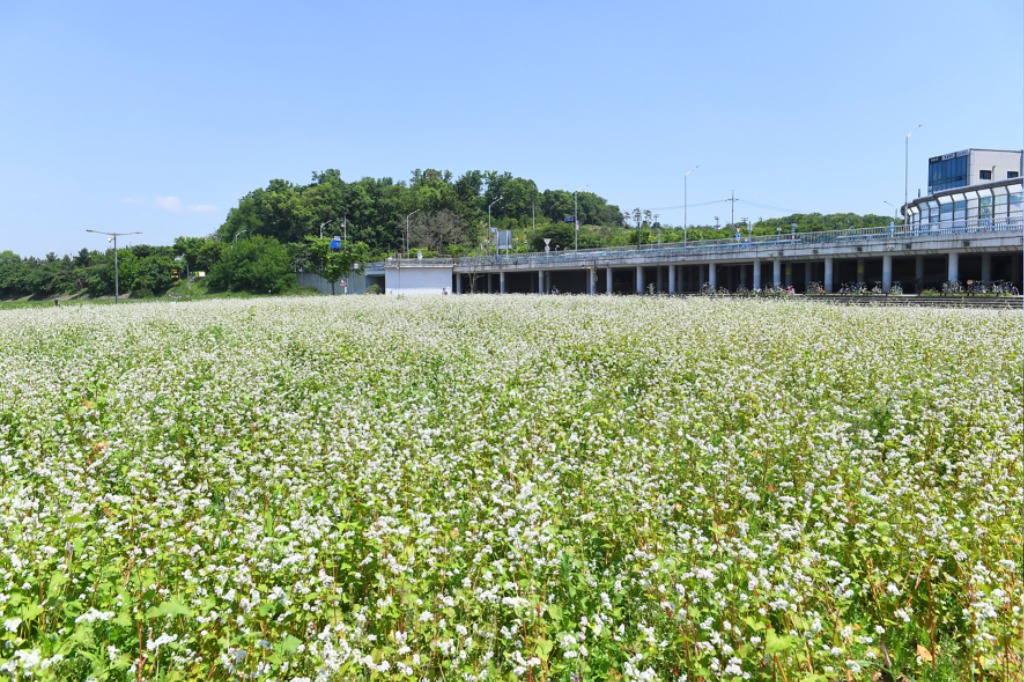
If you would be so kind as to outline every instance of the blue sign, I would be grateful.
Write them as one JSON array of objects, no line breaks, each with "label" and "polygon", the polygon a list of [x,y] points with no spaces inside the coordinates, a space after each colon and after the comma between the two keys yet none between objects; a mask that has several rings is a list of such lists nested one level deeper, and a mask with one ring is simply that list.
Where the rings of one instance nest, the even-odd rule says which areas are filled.
[{"label": "blue sign", "polygon": [[336,237],[330,242],[330,248],[334,251],[341,251],[341,240]]},{"label": "blue sign", "polygon": [[564,218],[564,222],[574,222],[575,220],[575,216],[567,216]]}]

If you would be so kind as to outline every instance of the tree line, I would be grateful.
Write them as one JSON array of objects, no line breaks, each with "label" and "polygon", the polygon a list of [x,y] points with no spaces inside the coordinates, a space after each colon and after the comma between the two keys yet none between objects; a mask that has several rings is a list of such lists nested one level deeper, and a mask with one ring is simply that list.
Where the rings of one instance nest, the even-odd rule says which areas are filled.
[{"label": "tree line", "polygon": [[[134,296],[163,295],[180,280],[202,271],[209,290],[280,293],[294,286],[296,270],[318,272],[332,282],[344,277],[354,265],[402,253],[456,257],[493,252],[494,238],[488,228],[511,231],[513,251],[559,250],[733,237],[734,231],[756,235],[810,231],[878,226],[889,223],[885,216],[846,214],[801,214],[735,225],[681,227],[662,224],[651,211],[638,208],[625,212],[590,191],[539,190],[534,181],[492,171],[468,171],[457,178],[449,171],[415,169],[409,183],[367,177],[350,183],[343,180],[338,169],[312,173],[311,183],[301,185],[277,178],[243,196],[220,227],[209,237],[180,237],[169,247],[142,245],[123,247],[118,251],[119,289]],[[114,293],[114,252],[83,249],[75,255],[22,258],[10,251],[0,252],[0,298],[49,298],[70,295],[106,296]]]},{"label": "tree line", "polygon": [[279,178],[243,196],[216,234],[225,241],[243,235],[261,235],[274,238],[283,243],[295,243],[310,235],[339,235],[346,241],[364,242],[373,254],[400,252],[414,248],[454,257],[471,252],[488,239],[487,228],[522,230],[559,224],[577,214],[582,224],[611,228],[623,226],[623,215],[618,208],[593,192],[556,190],[539,191],[534,181],[492,171],[469,171],[457,178],[449,171],[415,169],[408,184],[387,178],[368,178],[346,183],[336,169],[313,174],[311,183],[300,186]]}]

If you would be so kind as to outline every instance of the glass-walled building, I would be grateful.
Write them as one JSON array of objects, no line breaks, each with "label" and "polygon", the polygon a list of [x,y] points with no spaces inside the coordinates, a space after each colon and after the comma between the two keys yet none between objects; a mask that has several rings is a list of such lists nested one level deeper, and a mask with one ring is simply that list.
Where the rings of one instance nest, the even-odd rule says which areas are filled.
[{"label": "glass-walled building", "polygon": [[1024,187],[1021,177],[1022,151],[969,149],[929,159],[928,178],[929,194],[913,201],[903,208],[908,224],[941,228],[982,228],[1013,222],[1019,224],[1022,220],[1022,200]]},{"label": "glass-walled building", "polygon": [[928,174],[928,193],[933,194],[946,190],[955,188],[1019,178],[1021,167],[1021,151],[1013,151],[978,149],[969,149],[930,158]]}]

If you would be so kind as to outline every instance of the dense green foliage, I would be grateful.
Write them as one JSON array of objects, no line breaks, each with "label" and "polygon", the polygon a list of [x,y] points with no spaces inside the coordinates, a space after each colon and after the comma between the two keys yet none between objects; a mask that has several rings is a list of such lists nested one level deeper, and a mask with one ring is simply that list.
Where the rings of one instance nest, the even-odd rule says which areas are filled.
[{"label": "dense green foliage", "polygon": [[[0,298],[10,299],[27,296],[46,298],[82,294],[93,296],[114,295],[115,272],[113,251],[102,252],[83,249],[75,257],[67,256],[60,258],[51,252],[44,259],[22,258],[10,251],[0,252]],[[118,260],[120,292],[141,296],[160,295],[172,285],[172,272],[177,265],[174,248],[141,245],[119,249]]]},{"label": "dense green foliage", "polygon": [[[425,246],[428,250],[456,254],[476,248],[481,239],[485,239],[489,207],[492,228],[521,230],[558,223],[574,213],[574,193],[558,190],[539,192],[535,183],[506,173],[471,171],[456,179],[449,171],[415,170],[409,184],[395,182],[389,178],[366,178],[346,184],[336,169],[314,174],[310,185],[297,185],[278,178],[243,197],[216,234],[226,241],[241,233],[268,235],[287,243],[301,241],[306,235],[319,235],[321,225],[337,234],[346,233],[349,240],[365,242],[374,253],[404,250],[407,236],[419,237],[408,246]],[[620,210],[595,194],[581,191],[576,196],[581,223],[600,226],[622,225]],[[443,226],[437,224],[439,215],[447,216]],[[444,239],[434,239],[438,230],[444,231]]]},{"label": "dense green foliage", "polygon": [[213,266],[208,277],[208,286],[213,291],[255,292],[271,294],[280,293],[291,287],[294,281],[292,260],[287,249],[279,242],[273,238],[256,235],[232,244],[222,252],[221,257]]},{"label": "dense green foliage", "polygon": [[[539,190],[533,181],[498,172],[469,171],[456,179],[449,171],[415,170],[408,184],[381,177],[345,182],[337,169],[314,173],[306,186],[277,178],[243,196],[214,234],[207,238],[178,237],[172,247],[131,246],[121,249],[120,291],[133,296],[163,295],[172,284],[173,269],[182,278],[196,272],[215,272],[222,257],[234,262],[233,246],[251,238],[265,237],[242,249],[250,261],[264,263],[254,271],[230,277],[220,268],[212,289],[262,293],[281,290],[287,281],[279,279],[271,286],[263,265],[283,260],[273,244],[285,245],[294,265],[326,275],[347,262],[364,262],[407,250],[431,255],[458,256],[491,252],[494,243],[487,226],[513,232],[513,251],[543,251],[547,237],[553,250],[645,244],[732,238],[736,229],[758,235],[789,233],[795,223],[797,232],[881,226],[890,221],[882,216],[801,214],[726,227],[694,226],[686,230],[660,223],[657,215],[636,208],[626,213],[589,191]],[[113,253],[82,249],[76,257],[21,258],[10,251],[0,253],[0,298],[46,298],[75,295],[108,296],[114,293]],[[330,257],[323,249],[333,236],[340,236],[343,248]],[[254,249],[274,248],[275,252],[256,256]],[[577,234],[573,219],[577,206],[580,228]]]},{"label": "dense green foliage", "polygon": [[590,297],[441,296],[268,299],[0,311],[0,608],[0,678],[51,680],[791,680],[1018,680],[1022,677],[1024,494],[1024,364],[1020,313],[846,308],[781,301]]}]

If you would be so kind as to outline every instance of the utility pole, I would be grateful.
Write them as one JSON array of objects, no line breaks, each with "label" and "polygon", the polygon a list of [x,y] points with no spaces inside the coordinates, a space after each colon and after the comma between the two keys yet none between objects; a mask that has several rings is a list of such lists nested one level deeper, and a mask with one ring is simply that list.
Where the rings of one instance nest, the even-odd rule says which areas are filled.
[{"label": "utility pole", "polygon": [[687,242],[688,218],[688,176],[694,171],[699,168],[699,165],[684,174],[684,247]]},{"label": "utility pole", "polygon": [[731,208],[730,227],[732,227],[735,223],[734,213],[736,200],[734,194],[734,190],[731,190],[731,196],[729,201],[731,202]]},{"label": "utility pole", "polygon": [[105,235],[109,237],[108,241],[112,241],[114,246],[115,292],[115,304],[119,302],[119,275],[118,256],[117,237],[120,236],[143,234],[139,231],[131,232],[107,232],[96,230],[86,229],[87,232]]}]

